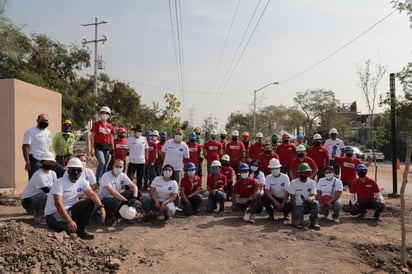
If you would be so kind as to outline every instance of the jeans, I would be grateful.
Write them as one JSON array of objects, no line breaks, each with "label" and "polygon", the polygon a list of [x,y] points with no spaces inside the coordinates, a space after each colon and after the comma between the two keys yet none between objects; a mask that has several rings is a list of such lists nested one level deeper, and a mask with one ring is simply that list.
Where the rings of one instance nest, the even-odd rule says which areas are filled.
[{"label": "jeans", "polygon": [[156,172],[155,167],[154,165],[150,165],[145,167],[144,184],[144,188],[147,189],[151,184],[151,183],[155,177],[156,176]]},{"label": "jeans", "polygon": [[[262,199],[262,203],[265,208],[266,208],[266,212],[271,216],[274,216],[275,210],[276,209],[272,201],[265,195],[263,195]],[[284,217],[287,217],[289,213],[292,210],[290,202],[286,202],[282,210]],[[272,196],[278,203],[282,203],[284,198],[279,198],[272,195]]]},{"label": "jeans", "polygon": [[129,163],[128,166],[127,171],[127,175],[132,182],[135,174],[136,172],[136,182],[138,189],[139,192],[143,191],[143,187],[142,183],[145,169],[145,164],[143,163],[139,164],[135,163]]},{"label": "jeans", "polygon": [[[86,199],[79,202],[72,206],[70,209],[66,210],[71,217],[73,221],[77,223],[77,232],[84,232],[89,222],[94,210],[95,206],[91,199]],[[46,216],[46,221],[49,228],[57,232],[65,231],[67,234],[71,233],[65,220],[61,216],[58,212],[54,213]]]},{"label": "jeans", "polygon": [[211,212],[215,209],[217,208],[217,203],[219,203],[220,207],[220,211],[224,211],[224,203],[226,199],[226,193],[219,191],[217,191],[215,195],[212,196],[210,193],[206,204],[206,211],[210,213]]},{"label": "jeans", "polygon": [[110,155],[109,150],[103,150],[95,149],[95,155],[97,159],[98,163],[98,165],[96,171],[96,179],[98,186],[99,184],[100,179],[107,170],[107,169],[109,162],[109,157]]},{"label": "jeans", "polygon": [[184,202],[184,201],[181,202],[183,206],[183,211],[184,215],[190,216],[194,214],[197,214],[199,205],[201,204],[203,199],[201,195],[199,194],[198,194],[188,198],[188,202]]},{"label": "jeans", "polygon": [[22,205],[28,212],[32,210],[36,211],[35,212],[35,217],[40,217],[44,216],[44,209],[46,204],[47,198],[47,194],[43,192],[35,195],[29,198],[26,198],[22,200]]},{"label": "jeans", "polygon": [[[341,208],[342,209],[343,204],[342,199],[339,199],[334,202],[332,207],[333,211],[333,218],[339,218]],[[324,208],[320,210],[320,213],[326,216],[330,215],[329,214],[329,210]]]},{"label": "jeans", "polygon": [[182,176],[182,171],[180,170],[175,170],[174,173],[174,177],[177,183],[179,188],[180,188],[180,183]]},{"label": "jeans", "polygon": [[[150,212],[152,211],[156,211],[160,210],[156,208],[154,202],[150,196],[151,195],[143,195],[142,197],[141,195],[141,200],[142,206],[146,216],[150,215]],[[166,204],[163,210],[165,217],[170,215],[169,214],[170,211],[171,215],[175,215],[176,211],[176,207],[174,203],[172,202],[170,202]],[[160,203],[162,202],[160,201],[159,201]]]},{"label": "jeans", "polygon": [[305,214],[311,214],[310,217],[310,224],[314,224],[318,222],[318,215],[320,207],[319,202],[315,200],[311,202],[306,201],[300,206],[296,206],[296,208],[298,215],[297,219],[293,219],[292,223],[296,226],[297,225],[303,225],[304,215]]}]

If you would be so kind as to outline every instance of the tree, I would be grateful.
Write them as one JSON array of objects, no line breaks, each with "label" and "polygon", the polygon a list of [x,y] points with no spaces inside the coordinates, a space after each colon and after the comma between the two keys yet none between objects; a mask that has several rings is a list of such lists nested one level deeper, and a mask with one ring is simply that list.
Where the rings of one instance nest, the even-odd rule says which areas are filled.
[{"label": "tree", "polygon": [[209,139],[210,135],[210,132],[213,130],[217,130],[218,123],[216,117],[214,117],[210,115],[210,116],[205,119],[204,120],[202,127],[203,133],[204,131],[204,136],[205,140]]},{"label": "tree", "polygon": [[299,106],[301,110],[302,110],[306,117],[305,128],[305,134],[311,136],[313,132],[312,128],[316,126],[315,122],[323,115],[333,112],[337,112],[337,108],[339,101],[335,97],[334,91],[326,91],[322,89],[316,90],[308,90],[304,92],[298,92],[293,99]]},{"label": "tree", "polygon": [[181,103],[174,94],[170,93],[166,93],[163,98],[167,104],[167,105],[163,112],[163,117],[164,121],[169,127],[171,131],[171,132],[178,127],[179,127],[180,121],[180,117],[175,116],[177,115],[175,114],[180,112],[180,109]]}]

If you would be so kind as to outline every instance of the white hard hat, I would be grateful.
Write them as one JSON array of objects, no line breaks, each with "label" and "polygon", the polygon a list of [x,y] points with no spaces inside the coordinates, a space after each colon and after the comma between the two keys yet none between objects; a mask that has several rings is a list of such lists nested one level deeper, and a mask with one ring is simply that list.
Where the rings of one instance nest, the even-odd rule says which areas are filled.
[{"label": "white hard hat", "polygon": [[321,140],[322,138],[322,136],[320,134],[316,133],[315,135],[314,133],[313,139],[316,140]]},{"label": "white hard hat", "polygon": [[230,156],[228,154],[224,154],[223,156],[222,154],[221,160],[224,161],[228,161],[229,163],[230,159]]},{"label": "white hard hat", "polygon": [[268,168],[280,168],[282,166],[279,161],[278,159],[274,158],[272,158],[269,162]]},{"label": "white hard hat", "polygon": [[154,136],[159,136],[159,131],[158,130],[154,130],[152,134]]},{"label": "white hard hat", "polygon": [[137,212],[135,208],[136,207],[129,206],[126,204],[125,204],[121,206],[119,210],[119,213],[121,217],[127,220],[131,220],[136,217]]},{"label": "white hard hat", "polygon": [[233,130],[231,134],[231,136],[239,136],[239,132],[237,130]]},{"label": "white hard hat", "polygon": [[67,165],[68,168],[82,168],[83,170],[83,165],[81,160],[79,158],[75,157],[70,159]]},{"label": "white hard hat", "polygon": [[211,167],[216,167],[214,166],[221,167],[222,166],[220,162],[221,161],[215,160],[213,162],[212,160]]},{"label": "white hard hat", "polygon": [[215,130],[212,130],[210,134],[213,135],[217,135],[218,134],[217,130],[213,129]]},{"label": "white hard hat", "polygon": [[329,134],[338,134],[338,132],[336,128],[331,128],[329,132]]},{"label": "white hard hat", "polygon": [[105,106],[103,106],[100,110],[100,112],[106,112],[110,114],[111,114],[111,111],[109,107]]},{"label": "white hard hat", "polygon": [[37,160],[44,161],[42,160],[47,161],[52,161],[56,162],[53,154],[49,151],[48,152],[41,154],[39,159]]},{"label": "white hard hat", "polygon": [[227,133],[225,129],[223,129],[220,131],[220,135],[227,135]]},{"label": "white hard hat", "polygon": [[262,133],[260,132],[259,132],[256,134],[256,138],[263,138],[264,137]]},{"label": "white hard hat", "polygon": [[306,147],[303,145],[301,144],[297,146],[296,149],[297,152],[305,152],[306,151]]}]

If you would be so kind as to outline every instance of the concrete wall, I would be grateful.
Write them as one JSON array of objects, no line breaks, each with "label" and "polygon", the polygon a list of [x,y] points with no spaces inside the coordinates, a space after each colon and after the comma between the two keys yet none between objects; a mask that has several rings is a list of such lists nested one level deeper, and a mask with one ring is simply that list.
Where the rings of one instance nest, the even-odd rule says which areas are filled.
[{"label": "concrete wall", "polygon": [[27,172],[24,169],[25,164],[21,149],[24,132],[31,127],[36,126],[36,121],[39,114],[45,113],[49,115],[49,129],[53,134],[61,130],[61,112],[62,98],[61,94],[56,92],[27,83],[19,80],[11,79],[0,79],[0,163],[0,189],[9,188],[16,194],[21,193],[26,185],[28,180]]}]

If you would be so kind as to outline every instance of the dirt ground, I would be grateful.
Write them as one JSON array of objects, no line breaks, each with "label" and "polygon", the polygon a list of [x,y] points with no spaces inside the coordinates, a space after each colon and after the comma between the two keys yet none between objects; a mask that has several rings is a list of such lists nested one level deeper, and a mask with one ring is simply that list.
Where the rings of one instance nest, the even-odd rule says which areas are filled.
[{"label": "dirt ground", "polygon": [[[225,213],[215,214],[207,214],[203,211],[196,216],[186,217],[178,214],[166,224],[161,220],[155,219],[147,223],[137,220],[133,222],[121,222],[110,228],[98,226],[94,220],[88,230],[96,234],[93,241],[86,241],[60,233],[53,232],[44,227],[33,223],[33,219],[19,205],[17,199],[3,194],[0,198],[0,273],[20,272],[29,273],[165,273],[400,273],[410,271],[400,266],[400,199],[386,197],[387,208],[382,214],[383,220],[379,223],[372,219],[372,212],[368,213],[365,219],[359,219],[342,212],[341,224],[335,224],[329,219],[320,219],[321,230],[317,231],[309,229],[299,230],[292,227],[289,221],[268,221],[264,213],[258,215],[255,224],[250,224],[243,221],[238,214],[230,212],[230,202],[226,203]],[[407,242],[409,257],[412,258],[412,232],[411,226],[412,197],[408,196],[406,204]],[[385,169],[379,168],[379,176],[387,176]],[[344,192],[344,200],[348,202],[348,193]],[[308,223],[308,215],[304,220]],[[411,258],[408,265],[412,266]]]}]

